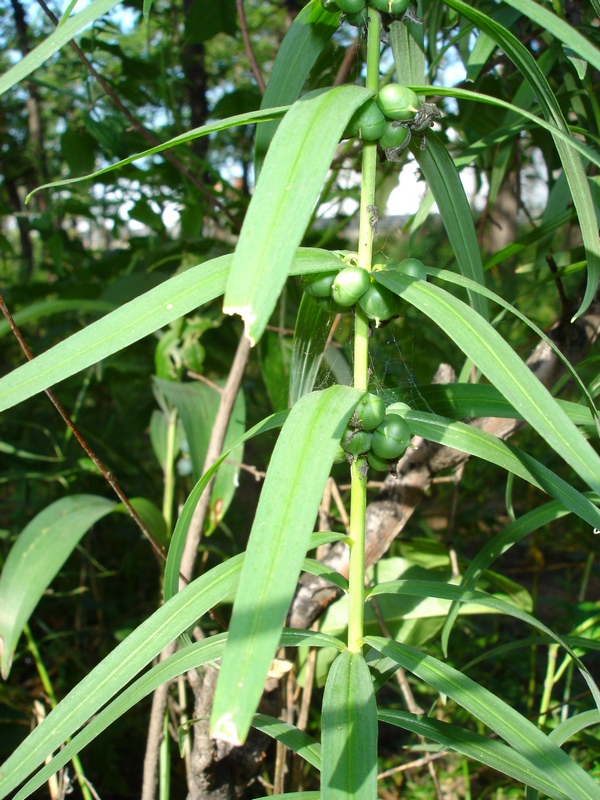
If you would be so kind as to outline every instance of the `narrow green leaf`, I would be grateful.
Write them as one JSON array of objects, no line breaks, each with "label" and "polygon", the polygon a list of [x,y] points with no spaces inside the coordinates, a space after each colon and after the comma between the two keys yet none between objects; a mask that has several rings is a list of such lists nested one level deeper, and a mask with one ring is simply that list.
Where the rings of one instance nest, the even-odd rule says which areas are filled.
[{"label": "narrow green leaf", "polygon": [[[490,416],[511,419],[521,419],[521,415],[502,395],[496,387],[489,384],[474,384],[456,383],[454,384],[431,384],[403,389],[384,390],[379,394],[386,405],[398,401],[408,402],[414,410],[430,412],[453,419],[461,420],[465,418]],[[595,422],[588,408],[580,404],[555,398],[556,402],[577,426],[595,427]]]},{"label": "narrow green leaf", "polygon": [[346,593],[348,592],[348,583],[347,579],[335,570],[314,559],[306,558],[303,563],[302,570],[310,574],[320,577],[336,586]]},{"label": "narrow green leaf", "polygon": [[290,368],[289,403],[291,407],[303,396],[313,390],[328,338],[334,316],[319,307],[314,298],[304,293],[300,305],[295,327],[292,351],[292,359]]},{"label": "narrow green leaf", "polygon": [[[521,540],[532,532],[570,513],[568,509],[561,503],[554,501],[533,509],[506,527],[487,542],[477,553],[467,567],[462,577],[461,586],[465,588],[471,588],[491,564],[517,542]],[[454,601],[449,611],[442,632],[442,645],[445,653],[447,653],[450,632],[458,612],[458,603]],[[597,495],[589,493],[588,498],[598,503],[600,499]]]},{"label": "narrow green leaf", "polygon": [[106,703],[125,686],[165,647],[215,605],[231,595],[237,585],[244,554],[234,557],[196,579],[156,611],[121,643],[71,691],[0,767],[0,799],[5,797]]},{"label": "narrow green leaf", "polygon": [[[5,410],[136,342],[223,293],[232,256],[227,255],[197,265],[177,275],[126,304],[0,379],[0,411]],[[290,269],[290,274],[302,274],[340,267],[340,259],[329,251],[303,247],[297,252]]]},{"label": "narrow green leaf", "polygon": [[378,713],[379,720],[402,728],[480,762],[529,786],[535,787],[555,800],[570,800],[570,797],[559,791],[548,777],[545,770],[539,768],[533,761],[517,752],[500,741],[451,724],[397,710],[380,709]]},{"label": "narrow green leaf", "polygon": [[600,711],[596,710],[590,710],[579,714],[562,722],[549,733],[549,738],[559,746],[563,744],[579,732],[587,727],[600,724]]},{"label": "narrow green leaf", "polygon": [[284,425],[271,459],[251,532],[239,589],[234,603],[227,645],[216,690],[211,719],[211,735],[236,743],[244,741],[256,710],[309,543],[323,490],[344,428],[360,396],[360,391],[346,387],[334,386],[324,391],[305,396],[292,409]]},{"label": "narrow green leaf", "polygon": [[362,654],[345,651],[335,659],[328,675],[323,698],[321,742],[322,746],[321,795],[324,800],[375,800],[377,796],[377,709],[370,671]]},{"label": "narrow green leaf", "polygon": [[[488,35],[483,32],[479,32],[476,41],[469,54],[467,65],[467,80],[472,82],[476,80],[485,64],[496,46],[494,42]],[[501,8],[492,18],[501,25],[510,27],[521,15],[520,12],[513,9]]]},{"label": "narrow green leaf", "polygon": [[479,315],[468,306],[440,288],[421,281],[414,281],[399,274],[382,272],[374,273],[377,280],[430,317],[461,349],[465,354],[520,412],[524,418],[594,491],[600,492],[600,459],[591,446],[544,387],[501,336]]},{"label": "narrow green leaf", "polygon": [[73,495],[54,502],[33,518],[19,535],[9,553],[0,576],[0,663],[2,678],[7,680],[16,647],[24,626],[45,591],[82,537],[94,523],[115,509],[116,504],[102,497],[91,495]]},{"label": "narrow green leaf", "polygon": [[540,25],[546,31],[550,33],[598,70],[600,70],[600,50],[573,27],[554,13],[550,9],[530,0],[505,0],[506,3],[527,17]]},{"label": "narrow green leaf", "polygon": [[[79,299],[75,300],[67,300],[55,299],[32,304],[12,314],[15,323],[20,326],[27,322],[66,312],[75,312],[79,313],[92,312],[111,312],[115,307],[114,303],[98,300]],[[10,325],[3,318],[0,322],[0,338],[11,332]]]},{"label": "narrow green leaf", "polygon": [[600,421],[595,404],[590,392],[578,373],[554,342],[536,325],[525,315],[503,298],[485,287],[472,281],[465,277],[446,270],[438,270],[434,268],[426,268],[428,274],[434,275],[454,284],[463,286],[473,292],[477,292],[492,300],[515,316],[532,330],[547,344],[568,371],[580,390],[587,404],[598,432],[600,435]]},{"label": "narrow green leaf", "polygon": [[[168,539],[166,522],[161,511],[153,502],[141,496],[136,498],[130,498],[130,503],[149,531],[166,551],[168,547]],[[120,503],[114,509],[114,511],[129,516],[129,511],[124,504]]]},{"label": "narrow green leaf", "polygon": [[311,736],[292,725],[270,716],[256,713],[251,725],[292,750],[317,769],[321,769],[321,746]]},{"label": "narrow green leaf", "polygon": [[424,28],[423,24],[408,20],[394,20],[389,27],[390,44],[395,64],[397,81],[400,85],[421,84],[425,79]]},{"label": "narrow green leaf", "polygon": [[224,450],[219,459],[204,474],[198,481],[189,495],[179,516],[171,538],[163,581],[164,600],[167,601],[179,591],[179,574],[186,537],[193,514],[202,494],[213,476],[231,452],[246,441],[260,434],[282,426],[287,417],[289,412],[286,411],[273,415],[254,426]]},{"label": "narrow green leaf", "polygon": [[[285,36],[278,51],[261,104],[261,109],[268,109],[293,103],[298,99],[309,73],[322,51],[338,28],[339,12],[333,13],[324,10],[320,0],[310,0],[298,14]],[[279,123],[275,121],[261,126],[256,133],[254,164],[256,177],[258,176],[271,141]]]},{"label": "narrow green leaf", "polygon": [[[477,236],[470,207],[458,171],[445,147],[433,133],[428,133],[427,146],[424,150],[414,149],[414,154],[437,204],[459,268],[462,274],[480,284],[485,286],[485,281]],[[479,294],[469,291],[472,306],[485,319],[489,318],[486,300]]]},{"label": "narrow green leaf", "polygon": [[[196,642],[183,649],[178,651],[153,667],[129,686],[114,700],[91,718],[87,725],[61,749],[57,753],[15,796],[15,800],[23,800],[45,782],[110,725],[146,696],[150,694],[159,686],[187,672],[219,659],[222,655],[226,640],[227,634],[223,633],[211,637],[201,642]],[[282,647],[310,646],[315,647],[334,647],[341,650],[345,647],[339,640],[324,634],[286,629],[282,635],[280,643]],[[307,747],[316,759],[320,751],[320,745]],[[82,696],[79,700],[82,704],[86,704],[86,697]]]},{"label": "narrow green leaf", "polygon": [[267,324],[286,279],[292,262],[306,229],[335,151],[349,118],[358,107],[372,96],[372,92],[361,87],[345,85],[323,92],[310,93],[294,104],[281,123],[274,137],[247,212],[230,269],[224,301],[224,313],[239,314],[245,322],[246,334],[253,344],[258,340]]},{"label": "narrow green leaf", "polygon": [[412,432],[425,438],[484,459],[528,481],[556,499],[595,528],[600,528],[600,512],[589,499],[538,461],[519,449],[488,433],[461,422],[448,420],[433,414],[410,411],[405,416]]},{"label": "narrow green leaf", "polygon": [[534,725],[512,707],[462,673],[417,649],[381,638],[368,636],[364,642],[394,660],[401,666],[409,670],[441,693],[451,698],[500,736],[519,753],[526,758],[537,771],[545,774],[554,787],[554,792],[562,792],[564,796],[581,800],[600,800],[600,786],[564,752]]},{"label": "narrow green leaf", "polygon": [[113,163],[106,167],[83,176],[55,181],[39,186],[28,194],[26,198],[27,204],[33,195],[44,189],[55,189],[59,187],[93,179],[116,170],[133,162],[156,154],[207,135],[232,128],[249,124],[260,123],[266,120],[279,119],[288,111],[288,106],[266,110],[247,112],[192,129],[163,143]]},{"label": "narrow green leaf", "polygon": [[513,604],[483,592],[475,591],[437,581],[402,580],[382,583],[372,588],[368,593],[368,597],[390,594],[416,596],[425,598],[435,597],[461,603],[471,603],[485,607],[495,612],[507,614],[528,624],[545,633],[555,642],[561,645],[575,662],[582,676],[588,685],[598,706],[600,707],[600,692],[590,673],[567,643],[550,629],[534,617]]},{"label": "narrow green leaf", "polygon": [[118,0],[94,0],[85,9],[72,17],[57,29],[40,44],[0,78],[0,95],[28,76],[63,46],[81,31],[87,27],[117,4]]},{"label": "narrow green leaf", "polygon": [[[581,159],[575,151],[574,138],[570,144],[565,144],[562,139],[554,135],[554,140],[571,192],[577,212],[587,258],[588,276],[585,294],[576,316],[582,315],[594,298],[600,275],[600,244],[596,215],[590,189]],[[557,99],[528,49],[508,30],[481,12],[461,0],[447,0],[447,4],[462,14],[493,39],[513,62],[530,84],[545,117],[564,133],[568,133],[569,129]],[[559,19],[553,14],[543,9],[531,0],[511,0],[510,5],[524,11],[525,7],[537,15],[542,12],[548,15],[548,22],[569,38],[564,42],[594,65],[600,64],[600,52],[592,46],[570,26],[563,22],[561,26],[555,26]]]}]

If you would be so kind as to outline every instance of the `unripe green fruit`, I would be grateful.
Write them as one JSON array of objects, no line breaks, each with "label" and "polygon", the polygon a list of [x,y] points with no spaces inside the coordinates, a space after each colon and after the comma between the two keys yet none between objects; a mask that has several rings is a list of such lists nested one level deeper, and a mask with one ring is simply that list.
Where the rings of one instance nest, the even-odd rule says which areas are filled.
[{"label": "unripe green fruit", "polygon": [[421,261],[415,258],[406,258],[397,265],[397,269],[404,274],[413,277],[427,280],[426,266]]},{"label": "unripe green fruit", "polygon": [[369,464],[374,470],[378,471],[383,472],[387,471],[388,467],[388,463],[386,460],[382,459],[375,455],[372,450],[367,453],[367,460]]},{"label": "unripe green fruit", "polygon": [[419,99],[415,92],[405,86],[391,83],[383,87],[377,96],[376,101],[380,109],[387,118],[393,120],[409,120],[414,118],[419,106]]},{"label": "unripe green fruit", "polygon": [[316,298],[331,297],[331,288],[338,271],[329,271],[327,272],[313,273],[305,275],[301,278],[302,285],[306,293]]},{"label": "unripe green fruit", "polygon": [[357,430],[347,427],[342,438],[341,445],[346,452],[356,457],[368,452],[371,447],[372,433],[362,430]]},{"label": "unripe green fruit", "polygon": [[387,406],[386,411],[386,415],[391,414],[396,414],[400,416],[404,417],[407,412],[412,411],[408,404],[401,401],[398,401]]},{"label": "unripe green fruit", "polygon": [[369,4],[374,8],[384,13],[387,13],[391,15],[399,15],[404,13],[410,4],[411,0],[369,0]]},{"label": "unripe green fruit", "polygon": [[336,464],[347,462],[347,454],[340,444],[337,449],[334,458],[333,463]]},{"label": "unripe green fruit", "polygon": [[359,401],[355,409],[352,422],[356,422],[356,427],[370,431],[375,429],[383,420],[386,412],[385,407],[381,399],[376,395],[372,393],[365,393]]},{"label": "unripe green fruit", "polygon": [[321,298],[316,298],[317,305],[324,310],[331,313],[340,314],[347,313],[349,308],[343,307],[334,302],[331,297],[325,298]]},{"label": "unripe green fruit", "polygon": [[321,4],[324,9],[325,10],[331,13],[335,13],[340,11],[340,8],[338,4],[335,0],[321,0]]},{"label": "unripe green fruit", "polygon": [[385,130],[379,141],[380,146],[385,149],[397,148],[402,147],[409,137],[409,132],[407,128],[401,125],[395,125],[395,120],[388,120],[386,123]]},{"label": "unripe green fruit", "polygon": [[363,268],[356,266],[348,266],[339,272],[334,279],[332,286],[332,300],[343,307],[350,307],[356,304],[371,285],[369,273]]},{"label": "unripe green fruit", "polygon": [[351,14],[357,13],[361,11],[366,5],[366,0],[336,0],[338,6],[344,13]]},{"label": "unripe green fruit", "polygon": [[361,27],[368,24],[369,16],[368,7],[366,7],[360,11],[354,14],[346,14],[346,21],[351,25],[357,27]]},{"label": "unripe green fruit", "polygon": [[398,459],[406,450],[410,441],[410,429],[407,423],[402,417],[392,413],[386,415],[383,421],[372,434],[371,446],[375,455],[382,459]]},{"label": "unripe green fruit", "polygon": [[352,138],[359,137],[365,141],[377,141],[385,131],[385,118],[377,103],[373,100],[369,100],[358,109],[351,117],[342,138]]},{"label": "unripe green fruit", "polygon": [[383,322],[399,314],[400,306],[399,298],[388,289],[376,283],[372,283],[367,290],[361,297],[359,301],[359,306],[368,318],[374,320],[377,327]]}]

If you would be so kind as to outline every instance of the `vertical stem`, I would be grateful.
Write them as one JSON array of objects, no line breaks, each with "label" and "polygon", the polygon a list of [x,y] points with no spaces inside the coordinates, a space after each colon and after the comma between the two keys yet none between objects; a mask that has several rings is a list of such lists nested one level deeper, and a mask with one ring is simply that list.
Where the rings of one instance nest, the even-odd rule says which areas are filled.
[{"label": "vertical stem", "polygon": [[[352,461],[351,470],[350,548],[349,579],[349,606],[348,647],[351,652],[362,652],[364,612],[365,532],[366,486],[367,461],[363,456]],[[363,148],[361,198],[359,222],[358,265],[370,272],[372,266],[373,220],[377,158],[377,147],[375,143],[364,143]],[[368,353],[369,321],[358,307],[355,314],[354,359],[354,387],[366,392],[368,386]],[[366,87],[376,92],[379,87],[380,29],[380,16],[374,9],[369,10]]]}]

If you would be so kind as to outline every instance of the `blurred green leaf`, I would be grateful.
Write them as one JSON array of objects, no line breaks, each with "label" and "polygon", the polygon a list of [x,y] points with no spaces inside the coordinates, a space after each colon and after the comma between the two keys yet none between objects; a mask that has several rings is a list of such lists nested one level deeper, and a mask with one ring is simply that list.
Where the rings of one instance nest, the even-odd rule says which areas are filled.
[{"label": "blurred green leaf", "polygon": [[24,626],[45,591],[82,537],[94,523],[115,509],[115,503],[93,495],[73,495],[54,502],[33,518],[20,534],[10,551],[0,575],[0,664],[2,677],[7,680],[16,647]]}]

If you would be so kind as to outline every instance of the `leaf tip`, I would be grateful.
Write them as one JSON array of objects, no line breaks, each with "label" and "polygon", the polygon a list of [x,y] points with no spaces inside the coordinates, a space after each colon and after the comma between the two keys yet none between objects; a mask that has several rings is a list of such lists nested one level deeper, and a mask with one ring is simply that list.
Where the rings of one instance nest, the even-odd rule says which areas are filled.
[{"label": "leaf tip", "polygon": [[252,306],[248,305],[249,306],[223,306],[223,314],[232,315],[238,314],[244,322],[245,330],[245,336],[249,339],[251,347],[254,347],[256,343],[256,339],[251,335],[251,331],[257,320],[257,315]]},{"label": "leaf tip", "polygon": [[0,675],[5,682],[8,678],[12,663],[12,654],[8,653],[5,647],[5,641],[4,637],[0,634]]},{"label": "leaf tip", "polygon": [[214,723],[211,733],[212,738],[227,742],[235,746],[243,744],[239,737],[236,723],[233,720],[233,716],[231,712],[227,712]]}]

